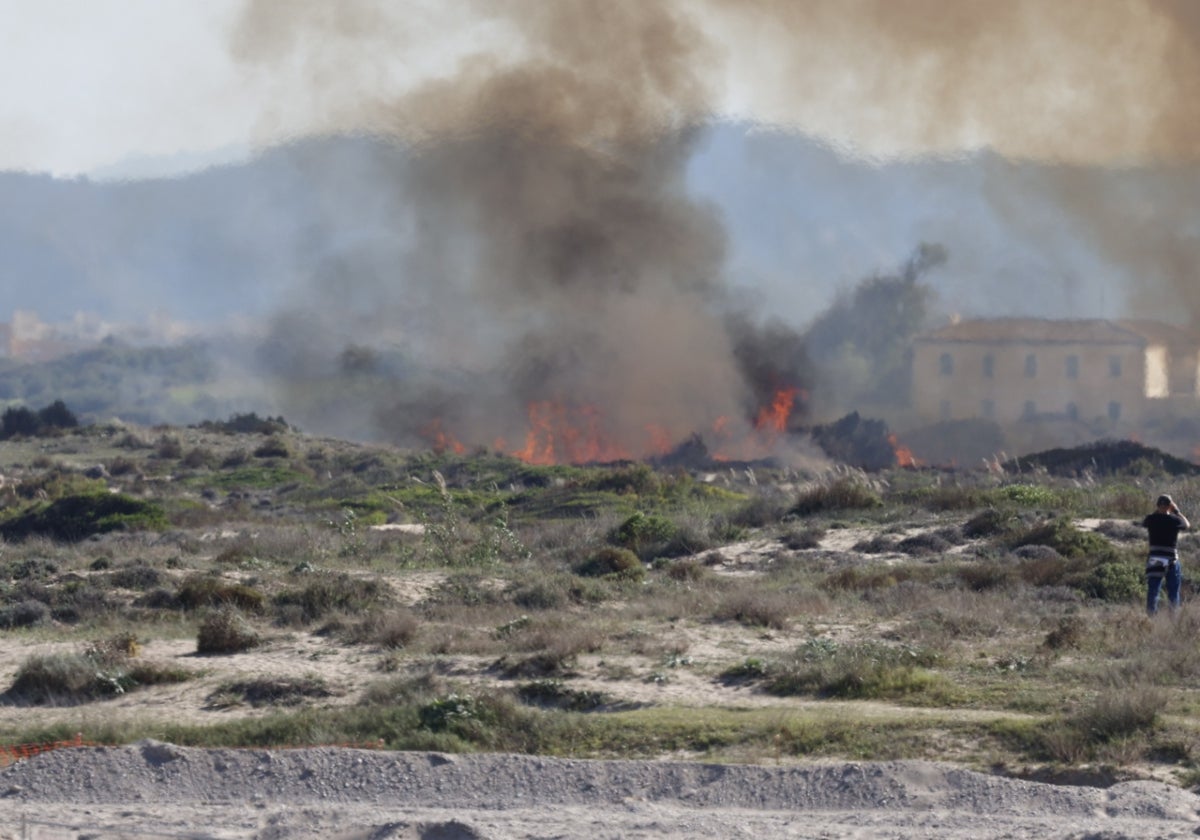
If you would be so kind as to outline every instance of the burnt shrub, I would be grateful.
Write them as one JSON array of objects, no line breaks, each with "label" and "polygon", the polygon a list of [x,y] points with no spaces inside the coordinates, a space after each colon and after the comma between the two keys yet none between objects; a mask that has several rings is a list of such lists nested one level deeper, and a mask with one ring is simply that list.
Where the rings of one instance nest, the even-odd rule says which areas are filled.
[{"label": "burnt shrub", "polygon": [[987,508],[974,516],[961,526],[961,532],[964,537],[970,539],[993,537],[1010,532],[1015,526],[1016,518],[1011,512],[993,508]]},{"label": "burnt shrub", "polygon": [[882,505],[880,494],[864,480],[848,476],[839,476],[831,480],[817,484],[801,492],[789,512],[802,516],[806,516],[827,511],[876,508]]},{"label": "burnt shrub", "polygon": [[373,644],[388,650],[407,648],[416,637],[420,627],[420,622],[417,616],[407,609],[375,611],[344,632],[346,640],[351,643]]},{"label": "burnt shrub", "polygon": [[714,618],[721,621],[735,621],[746,626],[783,630],[787,628],[789,618],[794,608],[794,599],[783,592],[762,591],[754,589],[734,590],[723,598],[714,613]]},{"label": "burnt shrub", "polygon": [[175,595],[175,601],[181,609],[192,610],[207,607],[231,606],[247,612],[262,612],[266,603],[266,596],[260,591],[242,583],[232,583],[211,575],[194,574],[182,581]]},{"label": "burnt shrub", "polygon": [[143,564],[137,564],[110,572],[107,579],[113,586],[126,589],[145,591],[160,585],[163,577],[161,573],[155,569]]},{"label": "burnt shrub", "polygon": [[586,577],[610,578],[633,581],[640,581],[645,578],[646,570],[640,558],[632,551],[626,548],[605,547],[593,554],[575,569],[577,574]]},{"label": "burnt shrub", "polygon": [[210,467],[216,462],[216,454],[211,450],[204,447],[193,447],[184,454],[181,459],[181,464],[191,469],[198,469]]},{"label": "burnt shrub", "polygon": [[303,621],[314,621],[334,612],[349,614],[362,614],[374,608],[386,605],[391,599],[387,585],[376,580],[356,577],[346,574],[319,573],[302,588],[283,592],[274,597],[274,605],[284,616],[298,614]]},{"label": "burnt shrub", "polygon": [[729,521],[734,525],[746,528],[761,528],[779,521],[787,512],[787,505],[780,500],[760,495],[752,498],[730,514]]},{"label": "burnt shrub", "polygon": [[580,690],[569,688],[560,679],[546,678],[531,681],[519,685],[516,692],[519,699],[526,704],[547,708],[553,708],[579,712],[592,711],[602,707],[609,703],[609,698],[601,692],[588,690]]},{"label": "burnt shrub", "polygon": [[290,451],[286,443],[283,439],[276,437],[271,437],[265,441],[253,450],[253,456],[260,458],[270,458],[275,457],[282,458],[286,458],[290,456]]},{"label": "burnt shrub", "polygon": [[207,697],[209,708],[224,708],[244,704],[257,708],[268,706],[292,707],[302,705],[307,699],[320,699],[334,696],[334,692],[322,678],[311,676],[297,677],[278,677],[249,679],[223,684]]},{"label": "burnt shrub", "polygon": [[219,654],[236,653],[257,647],[261,642],[261,638],[257,631],[251,626],[244,615],[236,607],[224,606],[213,610],[206,615],[200,625],[197,637],[197,654]]}]

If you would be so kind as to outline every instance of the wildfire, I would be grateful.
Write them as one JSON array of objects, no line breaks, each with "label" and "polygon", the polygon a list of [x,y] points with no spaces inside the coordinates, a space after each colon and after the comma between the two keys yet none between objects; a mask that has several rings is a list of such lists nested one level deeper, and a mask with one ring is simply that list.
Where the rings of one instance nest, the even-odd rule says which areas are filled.
[{"label": "wildfire", "polygon": [[[616,435],[598,407],[591,404],[572,405],[552,400],[530,402],[527,408],[527,427],[522,446],[511,448],[503,438],[494,438],[492,450],[536,465],[600,463],[669,454],[687,436],[662,424],[646,423],[640,431],[628,429]],[[740,433],[735,431],[737,424],[725,415],[715,419],[708,437],[713,450],[711,457],[717,461],[765,456],[780,436],[788,431],[788,422],[803,391],[793,386],[777,390],[770,404],[762,406],[755,415],[751,424]],[[421,429],[421,434],[438,454],[449,450],[462,455],[468,448],[443,427],[441,419],[435,419]]]},{"label": "wildfire", "polygon": [[449,449],[457,454],[464,454],[468,448],[451,434],[443,429],[441,418],[436,418],[421,429],[422,436],[429,440],[435,453],[441,454]]},{"label": "wildfire", "polygon": [[610,440],[604,431],[600,411],[594,406],[586,405],[573,408],[549,400],[531,403],[528,409],[529,428],[522,448],[507,454],[533,464],[546,465],[560,463],[590,463],[628,459],[632,456],[626,449]]},{"label": "wildfire", "polygon": [[793,410],[797,396],[800,392],[798,388],[792,387],[788,387],[777,390],[770,405],[760,408],[754,422],[755,430],[773,435],[786,431],[788,420]]},{"label": "wildfire", "polygon": [[915,467],[920,466],[919,460],[914,457],[910,448],[899,442],[895,434],[893,433],[886,437],[893,450],[896,460],[896,465],[900,467]]}]

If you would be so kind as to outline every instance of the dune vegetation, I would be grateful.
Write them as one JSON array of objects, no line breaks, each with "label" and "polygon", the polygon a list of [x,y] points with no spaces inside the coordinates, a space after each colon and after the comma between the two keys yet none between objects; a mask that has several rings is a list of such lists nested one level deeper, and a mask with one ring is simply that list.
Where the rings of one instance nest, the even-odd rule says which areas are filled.
[{"label": "dune vegetation", "polygon": [[1200,654],[1190,546],[1184,545],[1185,605],[1178,614],[1145,615],[1140,519],[1156,492],[1169,488],[1185,512],[1200,495],[1200,480],[1146,450],[1115,465],[1063,453],[975,470],[752,467],[704,471],[633,463],[538,467],[483,451],[464,456],[410,451],[307,436],[282,421],[244,417],[192,427],[69,426],[0,442],[0,704],[0,744],[47,741],[75,735],[106,744],[150,737],[190,745],[374,744],[388,748],[511,752],[580,757],[687,757],[726,762],[927,758],[1039,778],[1163,778],[1187,786],[1200,783]]}]

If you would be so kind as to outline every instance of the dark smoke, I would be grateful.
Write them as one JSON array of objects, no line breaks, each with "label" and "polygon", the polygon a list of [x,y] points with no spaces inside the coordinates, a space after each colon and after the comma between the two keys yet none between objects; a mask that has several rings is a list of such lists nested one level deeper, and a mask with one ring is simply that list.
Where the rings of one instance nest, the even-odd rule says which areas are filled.
[{"label": "dark smoke", "polygon": [[[404,163],[380,174],[402,250],[391,264],[376,259],[319,269],[292,312],[279,316],[272,356],[304,359],[301,370],[319,370],[324,334],[333,345],[389,320],[411,324],[420,311],[419,333],[400,339],[432,374],[398,379],[363,407],[386,437],[410,443],[435,429],[472,446],[502,440],[510,450],[521,447],[530,423],[530,405],[552,403],[571,426],[586,421],[633,456],[644,455],[651,436],[677,441],[728,416],[746,427],[764,395],[763,383],[754,381],[746,328],[729,331],[723,279],[725,239],[717,211],[687,193],[686,170],[703,127],[696,120],[708,95],[697,70],[703,63],[706,43],[687,21],[664,4],[555,2],[550,4],[494,4],[487,7],[517,25],[535,55],[514,66],[473,68],[393,102],[381,103],[371,122],[403,144],[414,121],[426,139],[406,146]],[[319,33],[294,30],[307,19],[253,5],[241,49],[271,48]],[[291,367],[292,401],[302,407],[314,382]]]},{"label": "dark smoke", "polygon": [[[505,34],[430,82],[394,94],[378,80],[423,37],[420,4],[251,1],[233,43],[238,58],[264,73],[300,70],[309,81],[317,125],[331,135],[366,132],[402,147],[403,163],[379,171],[381,233],[364,243],[326,243],[315,230],[312,277],[276,323],[273,358],[290,358],[286,410],[333,423],[339,411],[395,441],[427,440],[431,428],[468,444],[519,443],[529,423],[529,404],[552,401],[571,416],[591,418],[635,451],[651,427],[677,441],[730,415],[745,429],[776,387],[814,387],[812,351],[781,321],[745,313],[729,299],[724,228],[717,212],[689,194],[685,171],[707,126],[726,108],[792,130],[826,138],[849,155],[887,159],[959,155],[989,148],[1017,168],[982,184],[1015,238],[1040,241],[1050,254],[1065,240],[1088,242],[1125,279],[1118,288],[1131,315],[1159,316],[1200,313],[1193,168],[1200,154],[1200,101],[1194,97],[1200,15],[1188,0],[945,2],[941,0],[696,0],[692,2],[495,0],[454,4],[452,16]],[[349,344],[396,348],[403,372],[332,407],[314,370],[332,366]],[[878,329],[886,353],[903,333]],[[1048,278],[1024,279],[1032,291]]]}]

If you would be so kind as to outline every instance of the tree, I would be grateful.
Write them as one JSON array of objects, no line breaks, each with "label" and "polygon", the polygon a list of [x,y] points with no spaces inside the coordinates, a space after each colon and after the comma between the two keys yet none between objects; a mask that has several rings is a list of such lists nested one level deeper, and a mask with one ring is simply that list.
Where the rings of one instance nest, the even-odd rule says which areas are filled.
[{"label": "tree", "polygon": [[938,244],[921,243],[897,274],[871,276],[859,282],[849,294],[840,296],[828,310],[816,319],[805,334],[805,342],[811,358],[821,371],[825,387],[833,393],[837,401],[855,404],[861,401],[900,404],[907,402],[912,339],[926,327],[930,289],[921,279],[929,271],[943,264],[947,258],[947,251]]}]

